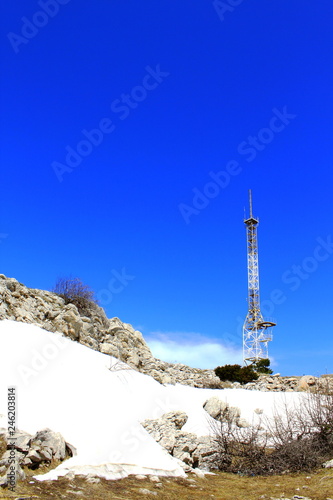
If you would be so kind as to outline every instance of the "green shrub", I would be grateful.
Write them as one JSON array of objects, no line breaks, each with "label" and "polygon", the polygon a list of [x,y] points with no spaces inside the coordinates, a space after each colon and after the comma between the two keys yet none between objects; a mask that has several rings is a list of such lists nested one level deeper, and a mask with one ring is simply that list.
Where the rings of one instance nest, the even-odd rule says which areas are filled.
[{"label": "green shrub", "polygon": [[245,384],[252,381],[257,380],[259,376],[253,368],[252,365],[248,366],[241,367],[240,365],[237,364],[233,365],[226,365],[218,367],[214,370],[215,374],[219,377],[221,381],[238,382],[242,384]]}]

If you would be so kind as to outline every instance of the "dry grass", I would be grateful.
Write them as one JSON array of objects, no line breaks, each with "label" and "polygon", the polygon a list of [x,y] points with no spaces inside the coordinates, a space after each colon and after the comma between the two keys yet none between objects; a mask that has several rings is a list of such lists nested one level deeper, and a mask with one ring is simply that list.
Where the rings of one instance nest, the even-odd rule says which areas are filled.
[{"label": "dry grass", "polygon": [[7,448],[7,443],[3,436],[1,434],[0,437],[0,457],[2,457],[2,455],[6,452]]},{"label": "dry grass", "polygon": [[[9,498],[16,499],[47,500],[56,499],[71,500],[75,499],[82,500],[142,500],[146,498],[164,500],[268,500],[272,497],[279,498],[283,496],[291,499],[293,495],[307,496],[313,500],[325,500],[333,497],[333,471],[321,469],[309,475],[304,473],[300,474],[263,477],[247,477],[225,473],[219,473],[215,475],[208,475],[201,480],[194,475],[189,475],[187,479],[181,479],[161,478],[162,487],[158,487],[148,479],[139,480],[132,476],[123,480],[113,481],[102,480],[97,484],[88,483],[83,476],[78,476],[73,480],[62,479],[52,482],[37,482],[30,477],[24,482],[18,485],[15,493],[11,493],[6,490],[0,490],[0,500]],[[141,487],[157,493],[157,495],[145,495],[140,492]]]}]

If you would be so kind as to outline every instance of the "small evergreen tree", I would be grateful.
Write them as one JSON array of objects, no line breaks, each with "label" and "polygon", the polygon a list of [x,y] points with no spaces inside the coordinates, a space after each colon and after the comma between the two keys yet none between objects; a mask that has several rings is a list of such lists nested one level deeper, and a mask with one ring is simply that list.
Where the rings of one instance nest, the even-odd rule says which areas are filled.
[{"label": "small evergreen tree", "polygon": [[256,362],[252,364],[253,369],[258,373],[261,374],[272,374],[273,372],[273,370],[269,368],[270,364],[270,360],[267,358],[263,359],[261,359]]}]

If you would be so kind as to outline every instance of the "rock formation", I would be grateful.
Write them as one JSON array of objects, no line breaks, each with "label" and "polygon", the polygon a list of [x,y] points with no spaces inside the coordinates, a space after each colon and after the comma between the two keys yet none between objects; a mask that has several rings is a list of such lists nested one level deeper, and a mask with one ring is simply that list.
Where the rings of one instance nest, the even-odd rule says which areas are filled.
[{"label": "rock formation", "polygon": [[173,456],[181,461],[186,472],[190,471],[194,468],[214,468],[217,460],[219,451],[218,446],[214,439],[208,436],[196,436],[195,434],[183,431],[182,428],[185,424],[188,418],[185,412],[170,412],[157,419],[152,420],[148,419],[142,423],[143,427],[151,434],[153,438]]},{"label": "rock formation", "polygon": [[8,466],[10,458],[13,458],[17,464],[17,479],[22,480],[26,477],[22,467],[26,466],[33,469],[37,469],[40,465],[45,463],[49,464],[53,460],[57,460],[62,461],[66,458],[75,455],[76,451],[74,447],[65,441],[61,434],[47,428],[37,432],[34,436],[23,431],[17,430],[15,436],[15,442],[11,439],[7,431],[3,430],[0,433],[2,437],[7,445],[7,449],[0,459],[0,486],[6,485],[8,481]]}]

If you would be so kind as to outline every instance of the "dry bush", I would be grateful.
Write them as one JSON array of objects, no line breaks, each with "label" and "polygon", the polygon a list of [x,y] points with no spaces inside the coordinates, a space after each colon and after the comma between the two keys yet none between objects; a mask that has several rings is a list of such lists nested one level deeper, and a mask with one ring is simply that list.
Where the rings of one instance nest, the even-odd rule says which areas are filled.
[{"label": "dry bush", "polygon": [[321,384],[317,383],[314,389],[304,395],[302,403],[295,408],[291,409],[286,406],[282,414],[275,415],[273,423],[270,427],[270,432],[273,440],[274,450],[272,454],[272,458],[275,462],[275,467],[278,472],[286,470],[293,472],[297,472],[303,470],[310,470],[321,465],[323,462],[332,458],[333,450],[333,392],[327,383]]},{"label": "dry bush", "polygon": [[265,419],[265,432],[262,428],[262,423],[240,430],[231,419],[225,423],[226,415],[222,415],[221,421],[214,424],[214,436],[219,448],[219,458],[218,469],[227,472],[236,472],[251,475],[265,475],[286,472],[294,472],[309,471],[320,466],[326,461],[333,458],[333,390],[327,385],[317,385],[314,392],[304,393],[301,403],[292,408],[286,404],[276,412],[272,420]]},{"label": "dry bush", "polygon": [[254,475],[266,474],[270,472],[269,467],[267,467],[266,453],[267,443],[267,433],[263,431],[260,421],[255,425],[245,428],[239,428],[236,424],[235,417],[229,411],[227,407],[222,413],[219,421],[215,421],[210,424],[213,431],[215,443],[218,445],[219,453],[219,457],[217,465],[220,471]]},{"label": "dry bush", "polygon": [[91,316],[91,314],[96,308],[97,302],[94,297],[94,292],[78,278],[64,277],[66,278],[60,278],[58,279],[54,288],[52,291],[60,296],[64,299],[66,304],[72,303],[76,306],[80,314],[84,316]]}]

